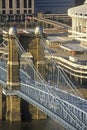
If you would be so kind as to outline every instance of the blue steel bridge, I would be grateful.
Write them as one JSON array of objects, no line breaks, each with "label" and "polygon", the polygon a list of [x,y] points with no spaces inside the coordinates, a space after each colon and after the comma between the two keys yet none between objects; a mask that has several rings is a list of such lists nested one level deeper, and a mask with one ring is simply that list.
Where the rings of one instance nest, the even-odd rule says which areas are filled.
[{"label": "blue steel bridge", "polygon": [[[68,130],[87,130],[87,100],[82,96],[63,70],[52,58],[49,59],[50,61],[54,66],[54,70],[55,71],[47,73],[49,74],[48,76],[52,77],[52,84],[48,82],[43,78],[34,65],[31,59],[27,58],[24,59],[26,63],[24,66],[20,66],[20,89],[18,90],[8,90],[7,87],[7,63],[5,59],[4,58],[4,52],[1,56],[0,61],[0,83],[3,87],[3,93],[6,95],[12,95],[16,94],[17,95],[26,101],[35,106],[47,115],[53,119],[58,122],[62,125]],[[21,44],[16,36],[15,37],[16,45],[18,46],[19,50],[20,57],[21,59],[21,55],[25,53],[25,51]],[[52,57],[53,57],[52,53],[51,52],[44,42],[45,42],[43,37],[41,34],[42,43],[44,47],[44,49],[49,51],[49,56]],[[5,49],[7,48],[7,44],[5,40],[1,43],[1,47],[3,45]],[[27,68],[26,66],[27,63]],[[29,71],[26,70],[28,69]]]}]

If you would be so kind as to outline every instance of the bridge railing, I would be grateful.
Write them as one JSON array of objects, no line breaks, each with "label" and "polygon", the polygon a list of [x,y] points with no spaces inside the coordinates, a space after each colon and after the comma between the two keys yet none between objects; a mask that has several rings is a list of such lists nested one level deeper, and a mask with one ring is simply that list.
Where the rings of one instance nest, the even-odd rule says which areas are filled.
[{"label": "bridge railing", "polygon": [[[85,130],[85,124],[86,126],[87,124],[87,113],[79,109],[75,106],[72,105],[74,104],[69,104],[72,102],[68,103],[69,99],[67,101],[67,93],[65,92],[61,92],[61,91],[50,86],[44,86],[40,83],[39,82],[35,82],[29,81],[29,78],[27,81],[28,84],[23,83],[23,82],[22,80],[21,87],[19,93],[21,92],[21,93],[25,95],[26,98],[30,98],[31,99],[35,102],[38,102],[36,103],[40,105],[38,105],[39,108],[41,104],[44,108],[44,110],[50,117],[50,113],[52,118],[53,116],[55,120],[62,122],[68,125],[66,126],[68,127],[72,127],[67,124],[71,124],[73,128],[72,129],[76,127],[77,128],[79,129],[77,130],[83,130],[82,128],[84,128],[84,129]],[[7,73],[6,69],[5,69],[2,67],[0,67],[0,71],[2,75],[0,75],[0,78],[4,84],[5,86],[6,84],[6,77]],[[71,98],[75,98],[75,97],[71,96],[73,97],[69,97],[71,102]],[[49,89],[45,89],[48,87],[49,87]],[[41,109],[43,110],[42,107]],[[48,113],[46,112],[49,111]],[[21,78],[23,78],[22,76]],[[60,93],[60,97],[59,95]],[[85,107],[87,107],[86,105]],[[50,91],[47,91],[48,90]],[[19,95],[20,97],[20,94]]]},{"label": "bridge railing", "polygon": [[[27,97],[27,100],[29,96],[29,100],[32,99],[32,105],[35,101],[37,105],[40,109],[40,105],[42,105],[44,108],[44,111],[43,109],[42,107],[41,110],[46,112],[47,110],[51,111],[47,114],[53,116],[58,122],[58,120],[61,121],[61,119],[63,123],[66,122],[67,126],[75,128],[78,130],[85,130],[85,129],[87,125],[87,120],[86,122],[87,116],[87,114],[71,104],[66,101],[65,101],[61,98],[60,98],[56,95],[55,97],[54,94],[50,93],[45,90],[39,89],[41,88],[35,87],[37,86],[33,84],[27,85],[22,83],[21,85],[21,89],[19,93],[18,94],[22,96],[22,98],[24,98],[26,100]],[[82,113],[83,115],[81,118]],[[24,95],[26,96],[23,97],[23,96]],[[69,123],[70,125],[70,126],[68,125]]]},{"label": "bridge railing", "polygon": [[[20,90],[15,93],[16,94],[21,97],[25,99],[26,101],[30,101],[31,103],[35,105],[43,111],[47,113],[50,116],[57,121],[61,122],[68,128],[72,130],[83,130],[87,129],[87,111],[81,107],[81,109],[76,106],[77,102],[76,103],[73,101],[79,101],[81,100],[76,100],[78,98],[75,98],[75,100],[71,94],[67,96],[68,93],[64,92],[63,90],[59,91],[58,89],[53,88],[53,87],[48,85],[42,78],[38,73],[36,69],[32,63],[30,62],[32,61],[28,61],[28,62],[32,69],[32,71],[35,76],[38,75],[39,80],[37,80],[33,77],[31,80],[31,76],[27,74],[27,69],[25,72],[23,71],[20,72],[24,72],[20,74],[20,82],[21,87]],[[1,68],[1,73],[3,73],[3,75],[7,75],[6,72],[7,71],[3,69],[5,68]],[[0,77],[2,81],[6,82],[6,77],[2,77],[2,76]],[[21,54],[24,53],[23,47],[22,49],[20,46],[21,45],[16,44],[20,47],[21,53]],[[83,102],[83,98],[81,101],[81,103],[84,103],[85,103],[86,108],[87,106],[87,104],[85,102]],[[72,97],[74,100],[72,101],[71,102]],[[17,42],[19,41],[16,38]],[[38,82],[41,81],[40,83]],[[68,96],[68,100],[67,98]],[[25,74],[26,73],[26,76]],[[59,94],[61,95],[58,95]]]},{"label": "bridge railing", "polygon": [[7,72],[6,67],[4,62],[2,62],[4,61],[0,62],[0,84],[4,87],[6,87],[7,77]]}]

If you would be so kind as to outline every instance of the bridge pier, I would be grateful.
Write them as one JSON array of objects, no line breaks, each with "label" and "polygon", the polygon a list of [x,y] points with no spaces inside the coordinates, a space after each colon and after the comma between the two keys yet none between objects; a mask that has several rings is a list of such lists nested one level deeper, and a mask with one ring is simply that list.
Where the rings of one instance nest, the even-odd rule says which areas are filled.
[{"label": "bridge pier", "polygon": [[12,96],[6,96],[6,120],[15,121],[20,121],[21,118],[19,117],[21,116],[20,113],[20,98],[18,96],[14,95]]},{"label": "bridge pier", "polygon": [[2,120],[2,87],[0,85],[0,120]]},{"label": "bridge pier", "polygon": [[30,104],[29,105],[29,111],[31,114],[32,119],[36,119],[37,120],[42,119],[46,119],[47,116],[41,111],[36,107]]}]

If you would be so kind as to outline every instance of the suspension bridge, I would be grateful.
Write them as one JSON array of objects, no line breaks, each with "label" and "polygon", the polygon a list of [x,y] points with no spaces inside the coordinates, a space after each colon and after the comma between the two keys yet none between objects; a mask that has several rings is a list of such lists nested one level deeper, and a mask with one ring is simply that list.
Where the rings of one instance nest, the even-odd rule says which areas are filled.
[{"label": "suspension bridge", "polygon": [[[19,82],[20,87],[17,89],[13,89],[8,86],[11,84],[7,85],[7,79],[9,79],[7,65],[9,65],[11,61],[10,60],[8,64],[4,53],[1,55],[0,62],[0,83],[2,86],[3,87],[2,91],[6,96],[10,95],[8,96],[16,95],[21,98],[33,105],[39,109],[47,115],[53,119],[58,122],[62,125],[68,130],[87,130],[87,101],[81,94],[70,80],[65,72],[61,67],[61,66],[57,64],[53,58],[52,51],[51,53],[50,49],[46,46],[44,38],[41,31],[39,30],[38,34],[33,34],[36,35],[41,39],[41,43],[44,48],[44,50],[48,50],[49,54],[51,58],[49,59],[51,64],[54,66],[53,71],[48,72],[46,76],[48,77],[52,77],[49,80],[53,82],[52,85],[50,81],[50,84],[46,78],[46,81],[38,71],[37,69],[30,58],[26,58],[23,60],[25,60],[27,64],[27,68],[25,64],[22,67],[21,64],[19,70],[20,80],[20,84]],[[13,34],[7,33],[6,36],[8,35],[8,38],[10,34],[11,35],[18,49],[20,60],[21,58],[21,57],[25,52],[25,51],[16,35],[15,34],[13,29]],[[1,44],[1,47],[3,47],[8,50],[8,51],[5,52],[12,51],[7,49],[9,49],[8,44],[8,40],[5,39]],[[17,65],[16,61],[14,64]]]}]

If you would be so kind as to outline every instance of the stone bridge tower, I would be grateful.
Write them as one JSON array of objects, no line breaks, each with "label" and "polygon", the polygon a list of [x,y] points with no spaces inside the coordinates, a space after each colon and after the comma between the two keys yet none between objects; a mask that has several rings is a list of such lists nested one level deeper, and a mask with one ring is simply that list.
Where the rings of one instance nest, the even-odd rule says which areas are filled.
[{"label": "stone bridge tower", "polygon": [[[45,77],[45,62],[44,55],[44,51],[43,38],[42,40],[41,36],[42,35],[44,35],[41,29],[39,28],[41,27],[36,27],[34,36],[33,36],[31,41],[29,45],[29,50],[33,57],[33,61],[35,66],[38,70],[42,76],[44,79]],[[40,34],[41,32],[41,35]]]},{"label": "stone bridge tower", "polygon": [[15,90],[18,90],[20,86],[19,77],[19,61],[18,50],[18,46],[16,45],[15,34],[16,36],[16,31],[15,27],[11,27],[9,30],[8,37],[8,54],[7,69],[7,89],[8,95],[6,97],[6,119],[12,121],[20,121],[21,117],[20,119],[21,115],[20,117],[20,99],[17,95],[16,97]]},{"label": "stone bridge tower", "polygon": [[[38,70],[40,74],[41,74],[44,79],[45,77],[45,68],[44,53],[44,48],[42,44],[43,41],[42,40],[41,36],[42,34],[43,35],[42,29],[41,31],[39,27],[36,27],[35,33],[32,37],[31,42],[29,44],[29,52],[32,54],[33,58],[33,62],[35,66]],[[38,109],[35,107],[29,104],[29,111],[32,115],[32,118],[35,119],[45,119],[46,117],[46,115]],[[36,76],[35,78],[38,80]],[[41,33],[41,35],[39,34]]]}]

